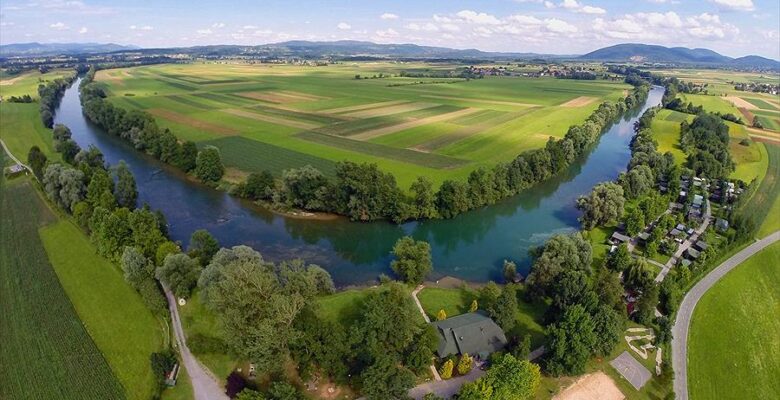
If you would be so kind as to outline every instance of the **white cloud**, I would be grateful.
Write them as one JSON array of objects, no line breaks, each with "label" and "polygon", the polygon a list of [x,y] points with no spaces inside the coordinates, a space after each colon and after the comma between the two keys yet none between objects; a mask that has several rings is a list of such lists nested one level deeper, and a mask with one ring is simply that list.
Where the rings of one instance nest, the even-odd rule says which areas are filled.
[{"label": "white cloud", "polygon": [[67,30],[68,28],[68,26],[62,22],[57,22],[52,24],[51,25],[50,23],[49,28],[57,30]]},{"label": "white cloud", "polygon": [[225,26],[225,24],[221,22],[217,22],[217,23],[212,24],[211,28],[217,29],[224,28]]},{"label": "white cloud", "polygon": [[391,28],[384,30],[378,30],[375,32],[377,37],[383,39],[394,38],[399,36],[398,32]]},{"label": "white cloud", "polygon": [[410,30],[417,31],[421,31],[434,32],[439,31],[439,27],[432,23],[428,22],[429,23],[424,23],[420,24],[416,23],[411,23],[406,25],[405,28]]},{"label": "white cloud", "polygon": [[498,25],[501,23],[499,19],[492,15],[484,13],[480,13],[470,10],[461,10],[455,15],[464,21],[474,24],[487,25]]},{"label": "white cloud", "polygon": [[241,29],[248,30],[258,29],[258,27],[254,25],[244,25]]},{"label": "white cloud", "polygon": [[84,27],[81,27],[78,32],[80,34],[86,34],[88,32],[88,28]]},{"label": "white cloud", "polygon": [[606,10],[602,8],[598,7],[588,6],[584,6],[578,11],[580,12],[588,14],[605,14]]},{"label": "white cloud", "polygon": [[555,18],[554,18],[544,20],[545,27],[548,31],[558,33],[574,33],[578,31],[577,27],[565,21]]},{"label": "white cloud", "polygon": [[351,25],[345,22],[340,22],[337,26],[338,29],[343,30],[347,30],[351,29]]},{"label": "white cloud", "polygon": [[563,0],[557,5],[550,1],[545,1],[545,7],[550,8],[554,8],[558,7],[574,12],[588,14],[604,14],[607,12],[604,8],[587,5],[585,5],[576,0]]},{"label": "white cloud", "polygon": [[148,25],[139,26],[135,25],[131,25],[128,29],[135,30],[148,31],[152,31],[154,28],[152,26]]},{"label": "white cloud", "polygon": [[207,28],[208,29],[200,29],[196,30],[196,33],[200,35],[208,35],[213,34],[213,31],[211,29]]},{"label": "white cloud", "polygon": [[752,0],[710,0],[711,2],[716,4],[721,7],[728,9],[746,11],[751,11],[755,8]]},{"label": "white cloud", "polygon": [[385,20],[395,20],[399,18],[399,16],[395,14],[391,13],[382,13],[384,14],[380,15],[380,19]]}]

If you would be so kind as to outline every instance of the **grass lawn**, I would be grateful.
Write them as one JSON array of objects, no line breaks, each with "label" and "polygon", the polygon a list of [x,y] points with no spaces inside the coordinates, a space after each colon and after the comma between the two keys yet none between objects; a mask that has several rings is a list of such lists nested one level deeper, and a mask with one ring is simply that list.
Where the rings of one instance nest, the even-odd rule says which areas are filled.
[{"label": "grass lawn", "polygon": [[[53,222],[56,218],[38,197],[29,180],[20,179],[8,184],[0,176],[0,320],[0,367],[0,399],[122,399],[126,397],[122,385],[80,319],[51,265],[38,232],[39,226]],[[145,365],[148,369],[148,354]]]},{"label": "grass lawn", "polygon": [[126,390],[130,399],[148,399],[154,391],[155,380],[150,367],[149,358],[152,352],[160,351],[164,343],[163,324],[145,306],[140,297],[125,281],[118,267],[98,255],[87,237],[71,221],[62,220],[40,229],[40,234],[49,259],[64,289],[74,306],[82,322]]},{"label": "grass lawn", "polygon": [[667,109],[662,109],[655,116],[651,124],[651,131],[655,139],[658,143],[658,151],[661,153],[671,152],[677,164],[681,165],[685,162],[686,156],[679,144],[680,136],[680,123],[684,120],[691,121],[694,117],[690,115]]},{"label": "grass lawn", "polygon": [[38,88],[39,84],[69,75],[75,73],[73,69],[66,70],[64,69],[58,69],[42,74],[36,70],[28,71],[15,75],[8,76],[0,73],[0,97],[5,98],[13,96],[21,96],[26,94],[38,99]]},{"label": "grass lawn", "polygon": [[611,247],[607,240],[615,229],[614,227],[604,227],[600,226],[588,231],[583,231],[584,238],[588,240],[592,247],[592,256],[593,260],[592,265],[597,266],[603,265],[606,260],[606,257]]},{"label": "grass lawn", "polygon": [[724,277],[704,295],[697,307],[692,319],[689,341],[689,381],[691,398],[743,399],[747,398],[764,399],[780,397],[780,339],[780,271],[777,267],[780,259],[780,243],[776,243],[752,257]]},{"label": "grass lawn", "polygon": [[30,148],[37,145],[46,156],[51,160],[57,161],[61,159],[60,154],[54,152],[52,141],[52,130],[45,128],[40,119],[38,103],[28,103],[30,104],[0,102],[0,136],[13,154],[23,162],[25,162]]},{"label": "grass lawn", "polygon": [[747,215],[759,229],[758,237],[762,237],[776,230],[780,229],[780,212],[778,214],[780,198],[780,146],[776,145],[765,144],[768,155],[768,161],[769,165],[765,175],[758,188],[749,200],[744,209],[750,211]]}]

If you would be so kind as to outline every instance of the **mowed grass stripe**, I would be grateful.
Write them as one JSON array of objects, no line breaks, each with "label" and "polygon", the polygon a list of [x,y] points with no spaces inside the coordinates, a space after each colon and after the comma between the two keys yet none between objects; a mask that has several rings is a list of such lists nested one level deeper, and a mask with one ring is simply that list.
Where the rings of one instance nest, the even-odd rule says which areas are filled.
[{"label": "mowed grass stripe", "polygon": [[778,110],[778,107],[762,99],[752,98],[743,97],[742,99],[763,110]]},{"label": "mowed grass stripe", "polygon": [[331,177],[335,176],[335,162],[314,156],[239,136],[235,136],[200,142],[198,146],[213,145],[220,149],[224,164],[229,167],[234,167],[247,172],[260,172],[266,170],[279,177],[284,170],[310,165],[318,169],[326,175]]},{"label": "mowed grass stripe", "polygon": [[368,118],[384,116],[420,110],[439,106],[439,104],[431,103],[411,102],[413,103],[407,103],[363,110],[353,112],[344,114],[346,116],[354,118]]},{"label": "mowed grass stripe", "polygon": [[541,106],[537,104],[527,103],[522,103],[509,101],[472,98],[455,96],[439,95],[422,95],[421,97],[427,98],[440,99],[452,100],[466,102],[481,103],[486,104],[505,105],[523,107],[536,107]]},{"label": "mowed grass stripe", "polygon": [[328,115],[323,115],[316,113],[304,112],[283,107],[273,107],[259,104],[254,106],[249,107],[249,109],[256,110],[266,114],[272,114],[287,118],[290,118],[312,122],[321,125],[325,125],[344,121],[344,119]]},{"label": "mowed grass stripe", "polygon": [[321,113],[334,114],[345,113],[353,111],[363,110],[388,106],[404,103],[408,102],[408,100],[395,100],[391,101],[356,105],[336,108],[330,109],[320,110]]},{"label": "mowed grass stripe", "polygon": [[208,106],[197,102],[189,98],[178,95],[173,95],[171,96],[165,96],[165,98],[173,101],[179,103],[193,107],[199,109],[206,110],[212,108]]},{"label": "mowed grass stripe", "polygon": [[468,108],[444,114],[442,114],[403,123],[397,125],[380,128],[368,131],[352,136],[352,138],[360,140],[365,140],[404,130],[432,123],[441,122],[475,113],[479,111],[479,109],[473,108]]},{"label": "mowed grass stripe", "polygon": [[224,104],[235,107],[243,107],[252,105],[257,103],[236,96],[230,95],[226,95],[217,93],[209,92],[200,92],[196,93],[192,93],[192,96],[198,97],[217,102],[217,103]]},{"label": "mowed grass stripe", "polygon": [[170,120],[177,123],[193,127],[198,129],[225,135],[230,135],[237,134],[238,131],[228,127],[220,125],[197,119],[188,115],[182,114],[170,110],[158,108],[147,110],[153,115]]},{"label": "mowed grass stripe", "polygon": [[0,213],[3,219],[0,225],[0,314],[2,318],[0,325],[0,367],[0,399],[125,399],[124,390],[78,317],[49,261],[38,233],[39,224],[55,219],[28,182],[6,184],[0,177]]},{"label": "mowed grass stripe", "polygon": [[286,126],[303,129],[313,129],[318,127],[321,125],[308,122],[292,120],[280,117],[269,116],[240,109],[228,109],[222,111],[226,113],[237,116],[276,124]]},{"label": "mowed grass stripe", "polygon": [[478,124],[470,125],[446,135],[435,138],[427,142],[415,146],[414,149],[420,151],[431,152],[462,140],[482,131],[502,124],[513,120],[533,110],[533,108],[528,108],[522,111],[514,113],[502,113]]},{"label": "mowed grass stripe", "polygon": [[459,167],[468,163],[469,161],[442,155],[426,153],[407,149],[397,148],[369,142],[356,140],[309,131],[294,135],[297,137],[312,142],[351,151],[369,155],[403,162],[436,169],[449,169]]}]

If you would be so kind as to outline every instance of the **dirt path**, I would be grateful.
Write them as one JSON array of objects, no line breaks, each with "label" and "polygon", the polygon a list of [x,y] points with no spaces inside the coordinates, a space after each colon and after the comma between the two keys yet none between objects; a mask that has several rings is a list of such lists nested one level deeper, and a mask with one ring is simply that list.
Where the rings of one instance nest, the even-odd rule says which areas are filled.
[{"label": "dirt path", "polygon": [[780,241],[780,231],[776,231],[766,237],[753,243],[728,259],[708,274],[689,291],[684,298],[679,308],[675,322],[672,329],[672,357],[674,373],[674,392],[677,400],[688,400],[687,353],[687,344],[692,315],[698,302],[713,285],[730,271],[738,266],[750,257],[775,242]]},{"label": "dirt path", "polygon": [[166,296],[169,306],[170,313],[178,347],[184,366],[191,381],[195,400],[227,400],[228,398],[225,394],[223,389],[213,374],[194,357],[187,346],[186,339],[179,317],[176,299],[171,291],[166,287],[164,287]]},{"label": "dirt path", "polygon": [[[422,285],[417,286],[411,294],[413,299],[424,319],[426,323],[430,324],[431,323],[430,319],[424,310],[417,296],[417,294],[426,286]],[[430,369],[434,377],[435,381],[443,381],[433,363],[430,365]]]}]

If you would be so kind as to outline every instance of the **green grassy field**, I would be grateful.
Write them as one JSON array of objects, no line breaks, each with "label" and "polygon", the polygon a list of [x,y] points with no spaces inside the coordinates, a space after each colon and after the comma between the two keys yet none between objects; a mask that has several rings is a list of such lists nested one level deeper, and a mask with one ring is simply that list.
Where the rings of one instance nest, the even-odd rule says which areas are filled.
[{"label": "green grassy field", "polygon": [[689,341],[689,388],[692,399],[767,399],[780,397],[780,339],[780,271],[777,267],[780,256],[780,243],[776,243],[752,257],[724,277],[704,295],[697,307],[692,319]]},{"label": "green grassy field", "polygon": [[4,99],[13,96],[21,96],[26,94],[36,98],[39,96],[37,91],[39,84],[76,73],[72,70],[55,70],[42,74],[36,70],[34,71],[27,71],[17,75],[8,76],[4,73],[0,75],[0,98]]},{"label": "green grassy field", "polygon": [[768,167],[765,175],[757,189],[743,209],[748,210],[746,214],[759,229],[758,236],[762,237],[771,232],[780,229],[780,213],[776,212],[780,209],[780,174],[780,146],[776,145],[765,144],[768,156]]},{"label": "green grassy field", "polygon": [[98,255],[86,236],[71,221],[62,220],[41,228],[40,234],[49,259],[61,283],[88,332],[106,358],[115,374],[126,389],[128,397],[132,399],[148,399],[153,392],[156,383],[150,367],[149,358],[152,352],[158,351],[163,347],[164,335],[162,325],[144,305],[141,298],[125,281],[119,268]]},{"label": "green grassy field", "polygon": [[[220,147],[225,165],[246,173],[267,169],[278,175],[282,170],[310,164],[331,175],[336,161],[373,162],[395,175],[401,187],[406,188],[420,175],[426,175],[438,184],[446,179],[462,179],[475,168],[509,160],[525,150],[544,146],[549,136],[562,137],[570,125],[582,123],[603,100],[617,101],[631,87],[619,82],[566,80],[549,78],[495,77],[471,80],[451,78],[405,78],[398,76],[401,71],[433,66],[410,63],[352,63],[315,67],[284,65],[249,65],[236,62],[225,64],[210,63],[162,65],[100,71],[96,78],[111,94],[110,101],[121,107],[143,109],[153,114],[161,126],[171,128],[180,138]],[[381,74],[389,77],[378,79],[354,79],[355,75],[370,76]],[[456,66],[436,65],[440,69],[452,69]]]},{"label": "green grassy field", "polygon": [[51,160],[57,161],[61,159],[60,154],[54,152],[52,141],[52,131],[44,127],[40,119],[38,103],[27,104],[0,102],[0,136],[14,155],[25,163],[30,148],[37,145],[46,155]]},{"label": "green grassy field", "polygon": [[690,115],[667,109],[663,109],[658,112],[654,118],[651,125],[651,130],[655,139],[658,143],[658,152],[665,153],[668,151],[672,153],[676,162],[680,165],[684,163],[686,156],[679,144],[680,134],[680,123],[685,120],[692,121],[694,117]]},{"label": "green grassy field", "polygon": [[56,218],[39,199],[29,181],[23,180],[8,184],[0,176],[0,212],[2,219],[0,226],[0,314],[2,318],[0,325],[0,364],[2,368],[0,375],[0,399],[120,399],[125,398],[125,391],[98,347],[79,318],[49,261],[38,231],[38,226],[53,222]]}]

